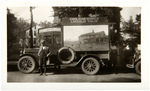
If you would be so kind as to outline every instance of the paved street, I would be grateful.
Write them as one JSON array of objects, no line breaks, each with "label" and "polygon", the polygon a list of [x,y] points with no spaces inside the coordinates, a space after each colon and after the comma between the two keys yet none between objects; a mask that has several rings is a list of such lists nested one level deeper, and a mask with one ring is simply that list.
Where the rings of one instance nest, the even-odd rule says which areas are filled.
[{"label": "paved street", "polygon": [[55,71],[55,69],[53,68],[48,68],[47,72],[47,76],[39,76],[39,74],[38,72],[34,72],[30,74],[26,74],[19,72],[16,65],[10,65],[12,66],[8,66],[8,72],[7,81],[10,82],[51,82],[69,82],[100,82],[98,83],[105,82],[141,82],[141,76],[137,75],[134,71],[133,69],[127,69],[123,71],[121,71],[116,74],[114,70],[109,71],[108,69],[103,68],[98,74],[94,75],[87,75],[82,72],[81,69],[69,68],[64,68],[59,71]]}]

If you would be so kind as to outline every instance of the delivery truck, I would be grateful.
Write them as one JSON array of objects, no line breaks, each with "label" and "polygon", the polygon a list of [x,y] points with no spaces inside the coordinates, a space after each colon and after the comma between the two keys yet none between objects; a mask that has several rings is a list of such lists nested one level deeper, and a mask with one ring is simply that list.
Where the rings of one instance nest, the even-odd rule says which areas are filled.
[{"label": "delivery truck", "polygon": [[[47,28],[40,28],[38,31],[38,41],[42,38],[44,38],[51,51],[51,56],[47,59],[50,59],[50,63],[49,61],[47,61],[47,65],[52,65],[57,68],[60,68],[60,71],[62,66],[65,67],[80,67],[84,74],[93,75],[97,73],[101,70],[102,67],[107,66],[114,66],[114,60],[115,59],[111,60],[111,55],[116,56],[118,56],[111,53],[115,51],[113,50],[112,52],[111,37],[111,32],[115,30],[114,25],[115,27],[115,22],[109,22],[107,18],[105,17],[70,17],[68,18],[63,18],[62,20],[62,24],[59,26],[55,26]],[[26,48],[24,52],[20,57],[20,58],[18,62],[18,68],[21,72],[26,73],[30,73],[39,68],[39,60],[37,55],[39,48],[39,46],[37,46],[33,48]]]}]

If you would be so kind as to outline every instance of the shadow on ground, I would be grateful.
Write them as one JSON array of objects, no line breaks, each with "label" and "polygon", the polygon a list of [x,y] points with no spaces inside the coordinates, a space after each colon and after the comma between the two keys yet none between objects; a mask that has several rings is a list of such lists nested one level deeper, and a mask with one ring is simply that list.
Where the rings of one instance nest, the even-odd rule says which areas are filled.
[{"label": "shadow on ground", "polygon": [[[56,69],[53,67],[48,67],[47,69],[47,73],[52,73],[52,72],[56,74],[84,74],[80,68],[69,67],[67,68]],[[115,73],[117,74],[118,73],[135,73],[134,69],[124,68],[126,67],[122,68],[112,68],[104,67],[100,69],[100,71],[96,74],[99,75],[103,75]],[[17,65],[8,65],[7,67],[7,71],[10,72],[14,72],[19,71],[17,67]],[[38,68],[37,70],[32,73],[39,73],[39,72]]]}]

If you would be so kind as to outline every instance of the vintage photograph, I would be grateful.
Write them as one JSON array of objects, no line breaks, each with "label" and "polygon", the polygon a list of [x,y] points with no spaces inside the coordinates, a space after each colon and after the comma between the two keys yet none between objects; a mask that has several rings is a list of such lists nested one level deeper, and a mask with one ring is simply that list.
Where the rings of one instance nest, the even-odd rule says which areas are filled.
[{"label": "vintage photograph", "polygon": [[47,83],[73,83],[77,82],[82,83],[120,83],[141,83],[141,30],[141,7],[122,7],[118,6],[114,7],[102,6],[52,6],[48,7],[32,6],[17,7],[11,6],[7,8],[6,13],[7,23],[6,28],[7,26],[7,83]]}]

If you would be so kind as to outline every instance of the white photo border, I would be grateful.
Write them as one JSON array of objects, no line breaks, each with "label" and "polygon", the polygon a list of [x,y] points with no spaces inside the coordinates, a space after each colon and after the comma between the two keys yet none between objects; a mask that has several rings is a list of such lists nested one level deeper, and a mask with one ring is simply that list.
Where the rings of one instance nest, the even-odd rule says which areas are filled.
[{"label": "white photo border", "polygon": [[[31,0],[33,1],[29,0],[28,1],[24,0],[20,1],[21,0],[9,0],[5,1],[1,1],[0,6],[1,15],[0,16],[0,20],[1,40],[1,82],[2,90],[42,90],[40,91],[45,90],[148,90],[149,88],[149,59],[150,61],[149,54],[150,54],[148,50],[150,50],[149,46],[149,34],[150,28],[149,30],[150,21],[149,23],[150,17],[149,19],[150,13],[149,0],[102,0],[104,1],[100,0],[35,0],[37,1]],[[8,6],[15,6],[19,7],[28,6],[43,6],[45,7],[50,5],[53,6],[105,6],[128,7],[141,7],[141,14],[142,18],[141,23],[141,40],[142,60],[143,60],[141,64],[142,64],[141,83],[8,83],[7,80],[7,34],[6,23],[7,25],[6,19],[6,15],[7,11],[6,10]]]}]

